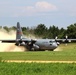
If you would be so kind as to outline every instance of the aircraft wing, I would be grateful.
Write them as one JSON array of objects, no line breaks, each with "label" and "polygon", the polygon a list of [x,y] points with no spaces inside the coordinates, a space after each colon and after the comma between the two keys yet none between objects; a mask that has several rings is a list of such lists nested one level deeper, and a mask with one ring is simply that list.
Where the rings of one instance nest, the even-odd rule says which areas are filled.
[{"label": "aircraft wing", "polygon": [[11,43],[22,42],[28,43],[29,42],[35,43],[37,41],[35,40],[29,39],[31,40],[27,39],[21,39],[13,40],[7,39],[9,40],[0,40],[2,43]]},{"label": "aircraft wing", "polygon": [[15,43],[17,41],[15,40],[0,40],[1,42],[6,43]]},{"label": "aircraft wing", "polygon": [[72,42],[76,42],[76,39],[57,39],[54,41],[62,43],[66,43],[67,41],[67,43]]}]

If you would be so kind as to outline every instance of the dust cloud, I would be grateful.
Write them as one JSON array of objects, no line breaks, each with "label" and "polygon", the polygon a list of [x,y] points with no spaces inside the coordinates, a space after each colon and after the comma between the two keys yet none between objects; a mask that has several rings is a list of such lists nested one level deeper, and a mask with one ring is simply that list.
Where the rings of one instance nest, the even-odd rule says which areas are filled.
[{"label": "dust cloud", "polygon": [[[0,52],[22,52],[26,50],[24,49],[26,48],[22,47],[15,46],[15,43],[1,43],[0,41]],[[4,29],[0,29],[0,40],[4,39],[8,39],[6,40],[11,39],[16,39],[16,31],[11,30],[10,32],[5,31]]]},{"label": "dust cloud", "polygon": [[37,36],[37,37],[34,35],[32,34],[28,34],[30,35],[26,35],[25,37],[31,39],[42,39],[42,37]]},{"label": "dust cloud", "polygon": [[55,51],[62,51],[60,47],[59,47],[54,50]]}]

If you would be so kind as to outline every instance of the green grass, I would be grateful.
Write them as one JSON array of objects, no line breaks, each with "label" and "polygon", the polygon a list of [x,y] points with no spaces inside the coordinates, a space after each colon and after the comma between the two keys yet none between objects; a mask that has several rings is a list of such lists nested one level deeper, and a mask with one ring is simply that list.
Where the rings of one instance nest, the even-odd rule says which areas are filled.
[{"label": "green grass", "polygon": [[9,53],[11,52],[6,53],[8,52],[4,53],[0,53],[0,55],[1,59],[6,60],[69,60],[67,61],[71,60],[69,61],[76,60],[76,52],[63,52],[59,51],[61,52],[20,52],[22,53],[19,52],[15,53],[17,52],[11,53],[13,52]]},{"label": "green grass", "polygon": [[58,61],[58,60],[63,61],[61,60],[70,61],[76,61],[76,44],[75,43],[73,44],[69,44],[66,46],[63,44],[60,45],[58,49],[62,51],[35,51],[29,52],[31,51],[21,52],[0,52],[0,59],[5,60],[46,60],[44,61],[48,60],[49,62],[49,60]]},{"label": "green grass", "polygon": [[76,75],[76,64],[72,63],[73,64],[65,64],[61,63],[63,64],[57,63],[53,63],[55,64],[51,63],[46,64],[36,63],[9,63],[1,62],[0,65],[0,75]]},{"label": "green grass", "polygon": [[0,52],[0,75],[76,75],[76,64],[74,63],[70,64],[66,63],[13,63],[1,62],[1,60],[43,60],[48,61],[46,60],[59,61],[57,60],[63,61],[61,60],[68,61],[76,61],[76,45],[75,43],[73,44],[68,44],[68,46],[66,46],[63,44],[60,45],[58,49],[61,51],[36,51],[32,52],[34,51],[30,52],[31,51],[23,52]]},{"label": "green grass", "polygon": [[67,45],[65,44],[60,44],[59,49],[62,51],[74,51],[72,52],[76,51],[76,43],[68,43]]}]

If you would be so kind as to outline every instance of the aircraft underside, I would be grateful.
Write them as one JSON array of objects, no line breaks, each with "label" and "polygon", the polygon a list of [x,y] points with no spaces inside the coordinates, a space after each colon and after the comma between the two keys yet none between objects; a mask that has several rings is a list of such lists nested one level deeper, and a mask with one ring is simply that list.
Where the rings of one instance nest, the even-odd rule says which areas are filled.
[{"label": "aircraft underside", "polygon": [[54,51],[54,49],[43,48],[39,48],[39,50],[37,47],[37,49],[30,46],[24,46],[27,50],[28,51]]}]

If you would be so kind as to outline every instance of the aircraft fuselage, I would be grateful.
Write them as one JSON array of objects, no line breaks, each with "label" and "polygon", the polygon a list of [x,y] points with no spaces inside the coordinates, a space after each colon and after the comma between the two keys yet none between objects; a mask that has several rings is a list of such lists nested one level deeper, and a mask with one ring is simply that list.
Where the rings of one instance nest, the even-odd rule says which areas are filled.
[{"label": "aircraft fuselage", "polygon": [[[48,50],[52,51],[58,47],[57,43],[56,42],[56,41],[49,39],[37,39],[35,43],[32,45],[29,43],[31,45],[29,45],[25,43],[26,44],[22,44],[29,49],[28,50],[31,48],[31,50]],[[30,39],[29,41],[31,41]]]}]

